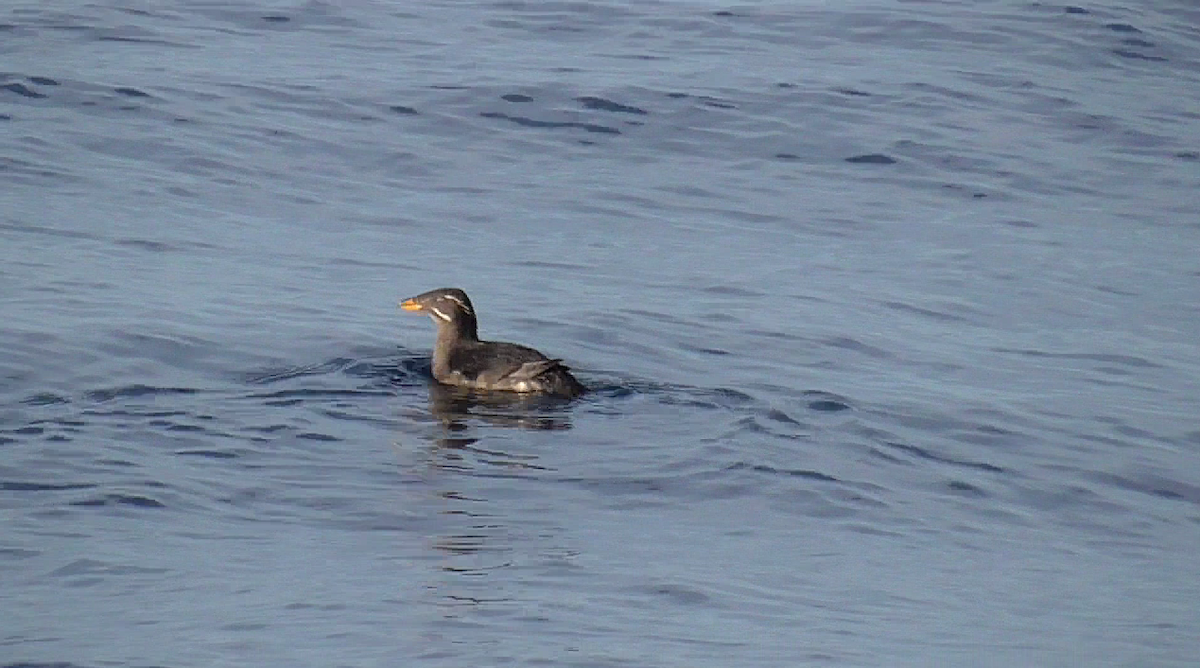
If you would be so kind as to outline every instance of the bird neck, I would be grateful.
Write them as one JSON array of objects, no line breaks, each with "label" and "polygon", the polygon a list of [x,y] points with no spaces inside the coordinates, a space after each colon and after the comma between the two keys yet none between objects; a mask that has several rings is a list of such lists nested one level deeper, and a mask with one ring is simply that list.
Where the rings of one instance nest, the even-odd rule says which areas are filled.
[{"label": "bird neck", "polygon": [[451,321],[437,321],[438,328],[437,337],[439,342],[444,341],[448,343],[469,342],[478,342],[478,337],[476,320],[471,314],[458,313]]},{"label": "bird neck", "polygon": [[448,322],[438,321],[438,325],[433,357],[433,366],[436,378],[440,369],[448,372],[450,358],[453,350],[479,341],[475,319],[468,315]]}]

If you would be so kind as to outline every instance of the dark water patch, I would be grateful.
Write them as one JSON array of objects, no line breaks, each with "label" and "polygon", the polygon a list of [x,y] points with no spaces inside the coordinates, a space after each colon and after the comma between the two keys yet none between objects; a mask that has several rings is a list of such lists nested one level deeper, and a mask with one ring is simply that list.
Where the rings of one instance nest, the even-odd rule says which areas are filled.
[{"label": "dark water patch", "polygon": [[337,442],[342,440],[342,439],[326,434],[311,432],[302,432],[296,434],[295,437],[299,439],[324,442]]},{"label": "dark water patch", "polygon": [[289,432],[294,429],[291,425],[278,423],[262,426],[247,426],[242,429],[245,431],[260,434],[266,434],[271,435]]},{"label": "dark water patch", "polygon": [[1143,48],[1152,48],[1156,46],[1154,43],[1140,38],[1129,38],[1121,40],[1121,43],[1128,46]]},{"label": "dark water patch", "polygon": [[1174,157],[1184,160],[1189,161],[1200,161],[1200,152],[1191,151],[1177,152]]},{"label": "dark water patch", "polygon": [[[359,409],[358,405],[352,402],[335,404],[335,408],[328,408],[318,411],[323,415],[333,420],[369,423],[391,428],[396,424],[390,417],[373,413],[349,412],[340,409]],[[392,396],[390,393],[385,396]]]},{"label": "dark water patch", "polygon": [[[1103,386],[1133,388],[1153,391],[1154,387],[1145,384],[1129,382],[1123,382],[1109,379],[1093,378],[1088,378],[1085,382]],[[1132,370],[1117,367],[1097,366],[1093,370],[1106,376],[1127,377],[1136,376]]]},{"label": "dark water patch", "polygon": [[616,113],[622,113],[640,115],[649,115],[646,110],[636,107],[622,104],[599,97],[585,96],[576,98],[577,101],[583,104],[585,108]]},{"label": "dark water patch", "polygon": [[647,54],[613,54],[605,56],[606,57],[616,59],[646,61],[653,61],[668,60],[668,56],[663,56]]},{"label": "dark water patch", "polygon": [[513,266],[534,268],[555,269],[573,271],[585,271],[592,268],[587,265],[557,261],[522,259],[508,263]]},{"label": "dark water patch", "polygon": [[1082,7],[1076,6],[1065,6],[1063,9],[1064,13],[1070,14],[1074,14],[1083,15],[1090,14],[1089,10]]},{"label": "dark water patch", "polygon": [[672,327],[678,327],[685,322],[674,315],[657,311],[639,308],[626,308],[624,312],[637,318],[656,321]]},{"label": "dark water patch", "polygon": [[1014,354],[1029,357],[1055,359],[1093,361],[1126,366],[1136,368],[1164,368],[1160,365],[1144,358],[1129,355],[1097,353],[1057,353],[1028,349],[992,348],[994,352]]},{"label": "dark water patch", "polygon": [[114,242],[116,245],[159,253],[180,250],[171,245],[166,243],[148,240],[132,239],[121,239]]},{"label": "dark water patch", "polygon": [[82,415],[89,416],[114,417],[127,417],[150,418],[152,424],[157,424],[163,426],[174,424],[174,422],[163,420],[157,420],[153,418],[161,418],[176,417],[188,415],[185,411],[173,410],[139,410],[135,409],[113,408],[115,409],[102,411],[93,409],[86,409],[82,411]]},{"label": "dark water patch", "polygon": [[264,15],[260,17],[264,22],[273,23],[286,23],[291,21],[291,18],[285,15]]},{"label": "dark water patch", "polygon": [[1200,505],[1200,486],[1195,485],[1157,475],[1130,476],[1107,473],[1090,473],[1089,477],[1099,482],[1122,489],[1133,491],[1167,500],[1185,502],[1195,505]]},{"label": "dark water patch", "polygon": [[795,161],[802,159],[798,155],[790,153],[778,153],[774,155],[778,159],[789,161]]},{"label": "dark water patch", "polygon": [[14,82],[0,86],[0,89],[5,90],[30,99],[37,99],[46,98],[47,96],[32,89],[19,82]]},{"label": "dark water patch", "polygon": [[666,393],[658,392],[652,392],[662,397],[663,403],[685,405],[706,408],[721,408],[740,407],[755,404],[756,400],[751,396],[738,390],[730,388],[715,388],[711,389],[695,388],[673,388],[679,392]]},{"label": "dark water patch", "polygon": [[87,558],[79,558],[49,572],[49,576],[57,578],[62,577],[72,577],[90,575],[160,575],[170,571],[166,568],[160,568],[144,567],[121,563],[113,563]]},{"label": "dark water patch", "polygon": [[[1057,512],[1069,509],[1082,509],[1099,518],[1122,515],[1128,512],[1128,506],[1108,500],[1089,487],[1076,484],[1045,486],[1014,485],[1022,502],[1036,509]],[[1110,528],[1101,526],[1090,519],[1074,519],[1078,525],[1107,532]]]},{"label": "dark water patch", "polygon": [[1112,31],[1122,33],[1139,33],[1143,32],[1130,24],[1120,23],[1110,23],[1105,25],[1105,27]]},{"label": "dark water patch", "polygon": [[968,319],[954,314],[892,301],[885,301],[882,305],[894,310],[917,314],[940,321],[947,322],[954,322],[958,323],[969,322]]},{"label": "dark water patch", "polygon": [[725,471],[736,471],[745,470],[762,473],[827,482],[841,482],[836,477],[816,471],[807,469],[784,469],[767,465],[739,462],[726,467]]},{"label": "dark water patch", "polygon": [[[669,505],[668,498],[703,501],[718,498],[726,499],[753,493],[753,488],[745,484],[732,486],[721,491],[714,490],[714,485],[720,486],[719,482],[713,480],[714,471],[680,476],[600,477],[580,477],[572,476],[551,478],[556,482],[580,487],[605,497],[624,497],[628,496],[643,497],[638,504],[642,507]],[[487,477],[520,478],[518,474],[506,472],[486,472],[481,475]]]},{"label": "dark water patch", "polygon": [[87,668],[85,665],[66,662],[18,662],[16,663],[6,664],[0,668]]},{"label": "dark water patch", "polygon": [[593,399],[602,397],[620,399],[627,398],[641,394],[637,388],[615,382],[601,381],[588,378],[585,383],[581,377],[581,381],[588,387],[588,392],[585,397]]},{"label": "dark water patch", "polygon": [[167,423],[163,421],[151,421],[150,426],[162,427],[166,432],[185,433],[210,433],[208,429],[198,425],[194,425],[174,423]]},{"label": "dark water patch", "polygon": [[43,483],[20,481],[6,481],[0,480],[0,491],[32,492],[74,490],[95,488],[97,485],[89,483]]},{"label": "dark water patch", "polygon": [[806,426],[794,419],[781,410],[772,408],[765,413],[765,417],[773,421],[794,426]]},{"label": "dark water patch", "polygon": [[49,77],[35,76],[31,76],[27,79],[32,83],[39,85],[52,86],[56,86],[60,85],[58,81]]},{"label": "dark water patch", "polygon": [[952,184],[944,184],[942,188],[966,195],[974,199],[983,199],[988,197],[987,193],[983,192],[961,184]]},{"label": "dark water patch", "polygon": [[1029,436],[1019,432],[991,425],[984,424],[973,427],[953,430],[950,435],[955,441],[991,447],[1004,446],[1018,446],[1028,443],[1032,440]]},{"label": "dark water patch", "polygon": [[96,463],[104,466],[124,468],[137,468],[139,464],[125,459],[103,458],[96,460]]},{"label": "dark water patch", "polygon": [[674,584],[659,584],[639,589],[659,598],[665,599],[671,604],[683,606],[710,606],[712,602],[711,596],[692,588]]},{"label": "dark water patch", "polygon": [[[342,370],[343,374],[350,377],[377,381],[377,386],[382,387],[402,382],[412,375],[408,371],[408,367],[401,362],[389,357],[385,359],[367,360],[359,360],[345,366]],[[432,362],[429,358],[422,358],[417,364]]]},{"label": "dark water patch", "polygon": [[501,99],[508,102],[517,103],[526,103],[531,102],[535,99],[531,96],[523,94],[511,93],[513,94],[506,94],[501,96]]},{"label": "dark water patch", "polygon": [[652,398],[663,405],[688,407],[717,410],[737,410],[754,407],[761,407],[764,413],[770,410],[770,406],[765,406],[755,397],[740,390],[731,388],[708,388],[624,379],[613,376],[594,377],[589,376],[585,379],[589,390],[582,400],[599,408],[595,401],[599,399],[626,399],[639,396]]},{"label": "dark water patch", "polygon": [[1137,297],[1141,295],[1141,293],[1119,288],[1109,285],[1097,285],[1093,287],[1098,291],[1103,293],[1125,297]]},{"label": "dark water patch", "polygon": [[911,103],[916,107],[931,96],[955,101],[960,104],[966,102],[981,104],[994,104],[994,101],[981,95],[958,88],[921,82],[908,84],[908,88],[921,92],[924,96]]},{"label": "dark water patch", "polygon": [[854,164],[872,164],[887,165],[896,163],[898,160],[883,154],[864,154],[845,158],[845,161]]},{"label": "dark water patch", "polygon": [[744,288],[739,286],[723,285],[711,285],[701,289],[704,293],[723,296],[743,298],[752,298],[765,296],[765,292]]},{"label": "dark water patch", "polygon": [[1005,468],[984,462],[979,462],[962,459],[957,459],[934,453],[918,446],[892,441],[883,441],[882,445],[917,457],[925,460],[984,471],[992,473],[1005,473]]},{"label": "dark water patch", "polygon": [[1154,434],[1149,431],[1123,423],[1120,419],[1102,416],[1095,417],[1097,422],[1108,425],[1113,431],[1123,436],[1137,438],[1154,438]]},{"label": "dark water patch", "polygon": [[[40,185],[47,182],[58,183],[77,180],[69,172],[56,170],[38,163],[0,156],[0,173],[9,179],[17,180],[22,183]],[[86,238],[87,236],[80,233],[79,237]],[[26,226],[10,226],[14,228]],[[71,236],[69,233],[62,236]]]},{"label": "dark water patch", "polygon": [[127,386],[87,391],[84,395],[89,400],[102,403],[118,399],[125,399],[149,396],[192,395],[200,393],[198,389],[188,388],[158,387],[140,384],[135,384]]},{"label": "dark water patch", "polygon": [[40,392],[27,397],[21,400],[21,403],[32,406],[41,406],[66,404],[71,402],[67,397],[50,392]]},{"label": "dark water patch", "polygon": [[854,97],[870,97],[871,93],[866,92],[851,88],[835,88],[834,91],[841,94]]},{"label": "dark water patch", "polygon": [[733,103],[721,100],[716,98],[705,96],[701,96],[696,98],[705,106],[722,109],[737,109],[737,106]]},{"label": "dark water patch", "polygon": [[985,498],[989,496],[985,491],[975,485],[959,480],[952,480],[947,483],[947,488],[953,493],[964,496],[969,496],[975,498]]},{"label": "dark water patch", "polygon": [[826,392],[814,390],[803,391],[802,395],[807,399],[807,407],[811,410],[822,412],[839,412],[852,409],[848,398]]},{"label": "dark water patch", "polygon": [[196,450],[180,450],[173,453],[179,456],[197,457],[213,459],[232,459],[237,458],[241,455],[233,452],[220,450],[194,449]]},{"label": "dark water patch", "polygon": [[1166,57],[1149,55],[1125,49],[1113,49],[1114,54],[1127,59],[1140,60],[1152,62],[1165,62],[1169,61]]},{"label": "dark water patch", "polygon": [[824,400],[819,400],[808,403],[809,409],[822,412],[836,412],[845,410],[849,410],[850,407],[846,404],[841,402]]},{"label": "dark water patch", "polygon": [[875,359],[890,359],[895,356],[884,349],[869,345],[848,336],[836,336],[821,340],[822,344],[831,346],[838,349],[847,350],[862,354]]},{"label": "dark water patch", "polygon": [[403,105],[388,105],[388,110],[401,115],[417,115],[420,113],[415,108]]},{"label": "dark water patch", "polygon": [[875,447],[871,447],[869,450],[869,454],[873,457],[894,464],[909,466],[914,465],[908,458],[897,456]]},{"label": "dark water patch", "polygon": [[88,507],[119,506],[128,506],[137,508],[160,509],[168,507],[158,500],[146,496],[112,493],[96,498],[71,502],[71,506]]},{"label": "dark water patch", "polygon": [[438,440],[440,446],[450,449],[469,449],[480,440],[478,438],[462,437],[446,437]]},{"label": "dark water patch", "polygon": [[727,356],[731,354],[729,351],[710,347],[694,345],[686,342],[681,342],[677,344],[681,349],[706,355]]},{"label": "dark water patch", "polygon": [[184,44],[151,37],[142,37],[125,34],[124,35],[107,33],[95,36],[96,41],[103,42],[110,42],[175,47],[177,48],[191,46]]},{"label": "dark water patch", "polygon": [[722,436],[723,438],[734,439],[749,434],[754,434],[795,441],[807,438],[807,434],[798,434],[791,431],[783,431],[763,423],[757,417],[747,416],[735,420],[731,425],[735,428]]},{"label": "dark water patch", "polygon": [[114,92],[125,97],[138,98],[153,98],[150,94],[136,88],[128,87],[118,87],[113,89]]},{"label": "dark water patch", "polygon": [[495,112],[480,112],[480,117],[507,120],[523,127],[556,129],[561,128],[573,128],[582,129],[590,133],[613,134],[621,134],[618,129],[601,125],[588,123],[567,121],[545,121]]}]

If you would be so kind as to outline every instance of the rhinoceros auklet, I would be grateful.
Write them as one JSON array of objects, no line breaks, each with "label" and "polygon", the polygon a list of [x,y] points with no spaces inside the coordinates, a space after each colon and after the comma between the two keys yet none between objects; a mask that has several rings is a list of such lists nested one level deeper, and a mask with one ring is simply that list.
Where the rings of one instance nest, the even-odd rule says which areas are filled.
[{"label": "rhinoceros auklet", "polygon": [[438,327],[432,362],[432,372],[435,379],[444,384],[478,389],[550,394],[571,397],[582,395],[586,388],[575,379],[560,359],[551,359],[534,349],[512,343],[482,341],[478,338],[475,311],[465,292],[456,288],[443,288],[430,291],[402,301],[400,305],[403,310],[428,313]]}]

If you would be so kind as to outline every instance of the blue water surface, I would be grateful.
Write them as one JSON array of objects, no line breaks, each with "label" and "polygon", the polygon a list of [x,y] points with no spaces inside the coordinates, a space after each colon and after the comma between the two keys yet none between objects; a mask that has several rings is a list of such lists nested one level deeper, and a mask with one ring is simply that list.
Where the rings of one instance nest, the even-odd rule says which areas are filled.
[{"label": "blue water surface", "polygon": [[[641,666],[1194,666],[1200,627],[1200,10],[1192,3],[899,2],[276,2],[8,2],[0,19],[0,666]],[[488,400],[445,391],[428,378],[433,324],[396,309],[396,300],[443,285],[471,293],[486,337],[523,342],[565,360],[594,391],[575,403]]]}]

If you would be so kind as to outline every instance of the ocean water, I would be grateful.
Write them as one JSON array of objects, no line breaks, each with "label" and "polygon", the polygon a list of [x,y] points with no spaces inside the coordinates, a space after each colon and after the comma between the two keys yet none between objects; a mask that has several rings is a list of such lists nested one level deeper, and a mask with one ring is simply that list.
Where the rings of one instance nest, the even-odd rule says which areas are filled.
[{"label": "ocean water", "polygon": [[[179,2],[8,2],[0,21],[0,666],[641,666],[1192,666],[1200,648],[1200,8],[1189,2],[560,2]],[[593,392],[573,403],[463,396],[431,384],[432,323],[396,309],[397,300],[438,286],[460,286],[473,297],[484,337],[526,343],[567,361]]]}]

